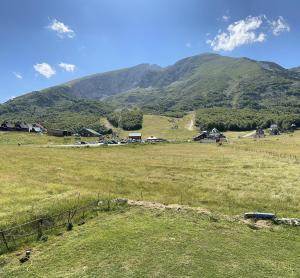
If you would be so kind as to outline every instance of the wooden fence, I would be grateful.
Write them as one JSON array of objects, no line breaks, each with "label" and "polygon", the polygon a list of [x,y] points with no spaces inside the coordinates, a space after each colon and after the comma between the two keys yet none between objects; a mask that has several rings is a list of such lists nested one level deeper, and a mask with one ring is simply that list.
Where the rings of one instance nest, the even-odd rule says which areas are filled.
[{"label": "wooden fence", "polygon": [[47,232],[64,227],[68,230],[72,230],[73,224],[78,224],[83,223],[85,219],[98,211],[109,210],[111,209],[111,200],[98,200],[93,202],[92,202],[85,206],[79,207],[74,207],[58,214],[46,216],[39,218],[33,220],[19,225],[13,226],[3,230],[0,230],[0,254],[8,251],[12,250],[20,244],[33,239],[43,239]]}]

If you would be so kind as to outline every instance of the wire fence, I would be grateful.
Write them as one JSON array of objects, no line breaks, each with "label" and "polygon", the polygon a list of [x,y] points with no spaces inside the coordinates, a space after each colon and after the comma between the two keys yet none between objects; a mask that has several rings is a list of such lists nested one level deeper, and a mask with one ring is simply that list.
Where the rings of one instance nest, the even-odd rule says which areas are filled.
[{"label": "wire fence", "polygon": [[99,200],[91,202],[84,206],[75,206],[58,214],[48,215],[49,216],[40,217],[31,221],[0,230],[0,254],[12,250],[22,243],[25,243],[33,239],[43,240],[48,232],[52,230],[64,228],[68,230],[72,230],[74,224],[83,224],[86,219],[99,211],[107,211],[112,209],[112,205],[111,200]]}]

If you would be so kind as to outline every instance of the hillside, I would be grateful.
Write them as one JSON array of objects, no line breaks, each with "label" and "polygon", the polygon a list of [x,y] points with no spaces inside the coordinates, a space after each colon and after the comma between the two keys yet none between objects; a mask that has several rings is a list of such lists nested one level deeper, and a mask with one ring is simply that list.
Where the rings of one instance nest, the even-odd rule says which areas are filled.
[{"label": "hillside", "polygon": [[77,113],[81,113],[95,117],[103,116],[118,107],[138,106],[148,113],[155,114],[175,114],[179,115],[199,108],[212,107],[253,108],[257,109],[278,106],[300,107],[300,75],[299,70],[295,69],[288,70],[272,62],[257,61],[246,58],[234,58],[222,56],[215,54],[203,54],[180,60],[173,65],[163,68],[156,65],[144,64],[133,67],[85,77],[57,86],[22,96],[8,102],[0,106],[0,120],[19,118],[54,122],[48,115],[59,115],[60,119],[67,117],[72,118]]},{"label": "hillside", "polygon": [[57,86],[43,91],[33,92],[9,101],[6,103],[0,106],[0,122],[5,121],[16,121],[37,122],[42,124],[48,128],[59,128],[76,130],[82,127],[88,127],[101,129],[99,118],[105,116],[113,110],[112,107],[107,104],[97,101],[85,99],[79,99],[72,97],[69,92],[71,90],[65,86]]}]

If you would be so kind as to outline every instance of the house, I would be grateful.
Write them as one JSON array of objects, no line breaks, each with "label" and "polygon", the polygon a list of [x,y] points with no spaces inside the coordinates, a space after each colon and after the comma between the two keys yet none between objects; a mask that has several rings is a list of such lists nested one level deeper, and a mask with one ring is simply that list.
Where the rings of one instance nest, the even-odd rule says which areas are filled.
[{"label": "house", "polygon": [[142,141],[142,133],[129,133],[128,140],[133,141]]},{"label": "house", "polygon": [[49,129],[47,132],[48,135],[52,136],[61,137],[68,136],[72,136],[73,133],[72,132],[67,130],[53,129]]},{"label": "house", "polygon": [[198,141],[201,143],[211,143],[222,142],[226,142],[227,140],[226,136],[215,128],[210,131],[204,131],[200,134],[194,137],[193,140],[194,141]]},{"label": "house", "polygon": [[79,133],[80,136],[85,137],[100,137],[101,135],[101,134],[92,129],[87,128],[83,128],[85,129],[82,129]]},{"label": "house", "polygon": [[14,124],[10,122],[5,122],[1,124],[1,130],[4,131],[15,131],[15,124]]},{"label": "house", "polygon": [[39,133],[41,133],[47,131],[42,125],[38,124],[33,124],[32,126],[31,124],[30,132]]},{"label": "house", "polygon": [[297,128],[296,124],[294,122],[292,125],[291,123],[290,130],[292,132],[294,132]]},{"label": "house", "polygon": [[146,139],[145,141],[150,143],[154,143],[166,141],[164,139],[158,138],[154,136],[151,136],[147,138]]},{"label": "house", "polygon": [[272,124],[269,129],[270,134],[273,135],[280,135],[280,131],[278,125],[276,124]]},{"label": "house", "polygon": [[33,126],[24,122],[17,122],[15,125],[15,130],[18,131],[26,132],[30,132],[31,127]]},{"label": "house", "polygon": [[264,138],[265,136],[264,130],[260,128],[258,129],[257,129],[254,135],[254,138]]}]

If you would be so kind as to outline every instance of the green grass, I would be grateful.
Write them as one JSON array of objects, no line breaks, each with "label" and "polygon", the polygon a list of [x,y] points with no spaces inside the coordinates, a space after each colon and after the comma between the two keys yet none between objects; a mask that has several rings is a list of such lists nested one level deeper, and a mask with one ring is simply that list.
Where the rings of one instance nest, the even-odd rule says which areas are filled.
[{"label": "green grass", "polygon": [[0,257],[4,266],[0,270],[0,277],[146,277],[273,277],[299,277],[300,273],[299,261],[300,235],[296,229],[291,228],[275,227],[270,230],[251,230],[245,225],[226,222],[212,222],[202,216],[190,213],[185,213],[150,211],[136,208],[120,213],[101,213],[98,217],[75,229],[71,232],[66,232],[61,236],[52,235],[46,243],[36,243],[30,246],[34,249],[30,261],[20,266],[18,258],[13,254]]},{"label": "green grass", "polygon": [[[46,148],[39,145],[63,143],[63,139],[31,134],[9,133],[0,133],[0,226],[21,222],[33,216],[57,211],[80,193],[81,199],[100,196],[150,200],[165,203],[181,203],[208,209],[215,213],[230,215],[240,215],[247,211],[259,211],[274,212],[283,217],[299,217],[300,189],[299,185],[300,141],[300,132],[257,140],[251,139],[237,139],[242,133],[229,132],[230,143],[222,146],[186,142],[173,144],[139,145],[76,149]],[[243,224],[222,221],[214,222],[193,213],[182,214],[135,208],[122,213],[103,213],[75,230],[60,237],[51,234],[47,243],[32,242],[33,254],[30,262],[20,266],[14,253],[0,256],[0,277],[100,277],[177,277],[262,277],[299,277],[299,229],[279,226],[255,231]],[[148,135],[176,137],[172,130],[165,131],[159,127],[157,115],[154,124],[146,124],[143,133]],[[182,131],[178,138],[183,141],[191,131],[184,129],[191,119],[177,124]],[[163,122],[167,123],[165,118],[159,118]],[[22,146],[16,146],[21,140]]]},{"label": "green grass", "polygon": [[[197,134],[197,131],[188,129],[193,113],[178,119],[169,117],[154,115],[144,115],[143,126],[141,130],[134,132],[141,132],[143,137],[146,138],[150,136],[154,136],[170,140],[175,140],[179,141],[190,140]],[[127,138],[130,131],[125,131],[120,129],[116,129],[116,130],[121,138]],[[101,120],[107,123],[105,119]]]},{"label": "green grass", "polygon": [[[300,134],[296,133],[294,137],[285,136],[257,141],[250,139],[236,140],[229,144],[220,147],[215,145],[192,143],[124,146],[114,147],[104,147],[93,149],[64,149],[42,148],[31,146],[0,145],[1,156],[0,163],[1,202],[0,207],[1,224],[15,220],[17,216],[32,212],[32,206],[44,208],[52,207],[54,201],[63,199],[79,191],[83,195],[107,195],[128,197],[134,199],[139,199],[142,195],[145,200],[152,200],[164,203],[182,203],[202,207],[218,212],[232,215],[254,210],[275,212],[282,216],[299,216],[300,189],[298,185],[299,179],[299,160]],[[273,154],[268,152],[272,145],[276,149]],[[296,157],[289,157],[294,148]]]}]

